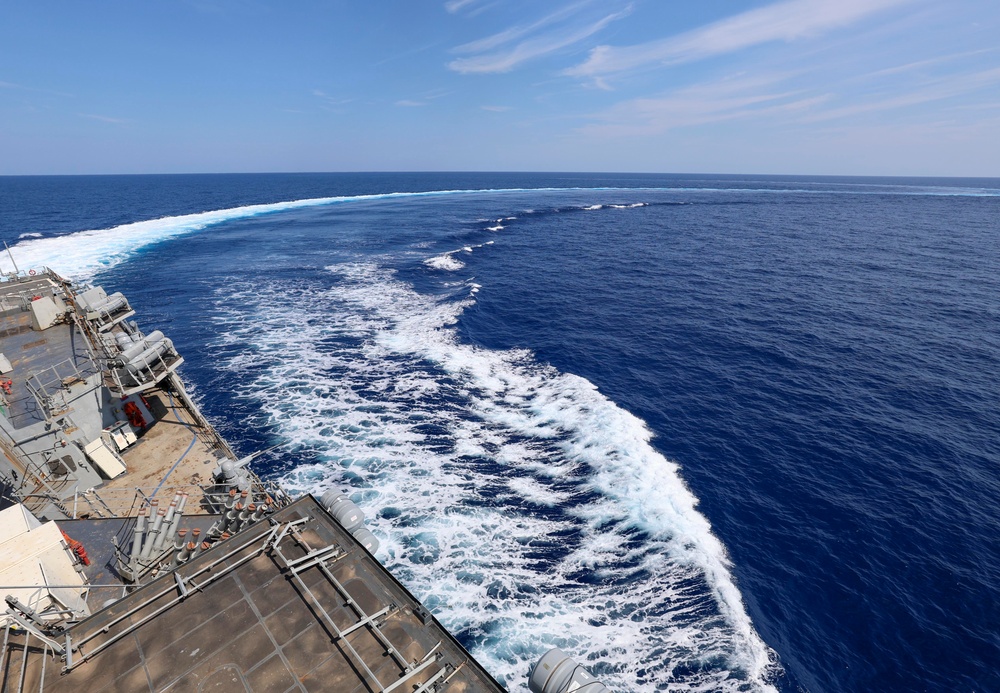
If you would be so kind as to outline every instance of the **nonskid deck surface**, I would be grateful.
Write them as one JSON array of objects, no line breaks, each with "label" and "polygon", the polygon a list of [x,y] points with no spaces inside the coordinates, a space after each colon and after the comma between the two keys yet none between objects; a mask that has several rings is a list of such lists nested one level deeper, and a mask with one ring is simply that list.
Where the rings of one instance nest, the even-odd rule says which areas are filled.
[{"label": "nonskid deck surface", "polygon": [[243,532],[213,547],[174,572],[170,572],[68,630],[72,657],[65,661],[39,639],[8,634],[10,644],[4,660],[0,693],[16,690],[77,691],[186,691],[213,690],[366,692],[431,690],[454,693],[503,690],[393,577],[365,551],[311,496],[306,496]]},{"label": "nonskid deck surface", "polygon": [[[212,485],[211,472],[222,458],[233,456],[225,443],[182,395],[181,383],[172,375],[162,382],[146,384],[141,393],[148,420],[132,430],[137,442],[118,452],[127,472],[114,478],[78,467],[79,452],[73,464],[61,464],[73,447],[81,449],[105,435],[109,427],[126,420],[125,401],[108,367],[117,351],[107,351],[106,342],[112,342],[124,325],[110,324],[99,333],[89,323],[83,310],[74,309],[75,290],[55,275],[45,272],[38,276],[21,276],[0,282],[0,350],[12,368],[2,376],[6,390],[0,394],[0,412],[6,417],[8,432],[0,442],[6,460],[0,458],[0,473],[31,510],[51,517],[56,511],[70,517],[109,517],[136,511],[136,501],[187,489],[194,500],[187,508],[188,513],[213,512],[217,509],[203,501],[203,489]],[[34,301],[52,296],[66,312],[52,324],[41,328],[33,322]]]},{"label": "nonskid deck surface", "polygon": [[[120,477],[105,481],[91,493],[100,498],[102,508],[106,506],[116,514],[127,514],[132,508],[137,492],[146,498],[159,497],[168,499],[176,490],[189,489],[194,493],[200,487],[211,484],[211,473],[219,459],[219,453],[209,433],[182,404],[178,399],[162,389],[157,388],[145,394],[151,410],[157,418],[155,423],[139,435],[136,443],[121,453],[128,471]],[[186,513],[209,512],[203,503],[196,502],[189,505]]]},{"label": "nonskid deck surface", "polygon": [[[136,518],[131,516],[109,518],[68,520],[59,522],[60,529],[84,546],[88,553],[90,565],[79,567],[87,582],[86,601],[92,613],[98,613],[109,601],[115,601],[126,595],[132,587],[122,580],[116,560],[114,539],[122,546],[127,547],[136,524]],[[187,536],[192,536],[192,530],[197,529],[205,536],[219,516],[204,514],[185,514],[179,524],[179,529],[184,530]]]},{"label": "nonskid deck surface", "polygon": [[38,373],[50,380],[71,380],[92,375],[97,371],[86,349],[85,339],[76,326],[71,324],[54,325],[43,332],[33,331],[30,313],[21,313],[0,317],[0,350],[10,361],[13,369],[6,377],[10,378],[12,393],[8,398],[10,405],[8,417],[15,428],[23,428],[34,423],[45,421],[45,415],[28,389],[26,379],[29,374]]}]

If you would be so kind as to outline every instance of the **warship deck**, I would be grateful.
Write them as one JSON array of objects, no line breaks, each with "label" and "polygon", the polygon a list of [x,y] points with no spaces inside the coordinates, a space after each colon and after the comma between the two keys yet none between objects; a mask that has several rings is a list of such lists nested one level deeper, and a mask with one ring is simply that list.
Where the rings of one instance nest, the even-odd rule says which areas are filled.
[{"label": "warship deck", "polygon": [[163,575],[49,641],[7,629],[0,678],[0,693],[11,691],[244,691],[267,692],[303,691],[443,693],[496,692],[504,690],[416,600],[309,495],[212,548],[175,570]]},{"label": "warship deck", "polygon": [[[0,353],[9,361],[10,369],[2,374],[7,391],[0,392],[0,409],[9,424],[8,436],[0,437],[0,451],[15,474],[3,479],[32,512],[51,515],[55,507],[70,517],[113,517],[134,511],[138,502],[184,490],[196,499],[188,507],[188,513],[213,512],[212,504],[204,499],[205,489],[212,485],[211,472],[223,457],[232,457],[232,452],[184,396],[180,381],[172,374],[163,381],[145,387],[141,393],[143,406],[149,418],[145,427],[133,427],[135,442],[118,452],[127,472],[115,477],[88,475],[63,463],[66,451],[56,447],[74,444],[81,448],[105,435],[109,427],[124,420],[123,399],[108,367],[109,353],[99,339],[112,338],[120,328],[114,325],[99,334],[74,305],[64,285],[48,273],[0,283]],[[64,317],[40,329],[33,321],[32,302],[41,298],[57,297],[70,310]],[[81,327],[88,324],[89,334]]]},{"label": "warship deck", "polygon": [[368,551],[378,540],[361,525],[363,514],[344,496],[319,503],[310,495],[293,502],[274,482],[262,481],[247,465],[257,454],[239,459],[189,398],[175,369],[184,361],[161,331],[144,334],[128,319],[135,313],[120,292],[109,296],[100,288],[74,285],[46,270],[2,276],[0,287],[0,509],[0,544],[9,555],[0,560],[7,611],[0,613],[0,693],[35,691],[303,691],[443,693],[498,692],[503,689]]}]

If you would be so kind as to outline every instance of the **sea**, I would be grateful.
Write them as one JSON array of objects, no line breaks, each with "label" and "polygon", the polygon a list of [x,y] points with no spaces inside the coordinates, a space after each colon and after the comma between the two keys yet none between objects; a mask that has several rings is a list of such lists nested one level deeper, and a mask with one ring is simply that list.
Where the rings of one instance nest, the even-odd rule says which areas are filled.
[{"label": "sea", "polygon": [[51,268],[77,281],[126,293],[144,330],[163,329],[186,359],[181,371],[206,414],[242,455],[279,445],[257,461],[257,470],[298,493],[345,490],[359,503],[381,545],[375,556],[511,691],[525,691],[528,668],[550,647],[561,647],[614,691],[1000,691],[1000,179],[605,174],[369,173],[0,177],[2,270]]}]

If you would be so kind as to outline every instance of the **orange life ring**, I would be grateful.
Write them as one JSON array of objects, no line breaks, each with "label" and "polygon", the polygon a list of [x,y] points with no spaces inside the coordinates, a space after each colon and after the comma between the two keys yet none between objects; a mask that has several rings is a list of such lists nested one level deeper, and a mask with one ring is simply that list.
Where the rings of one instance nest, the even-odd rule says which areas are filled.
[{"label": "orange life ring", "polygon": [[29,270],[29,275],[34,276],[36,275],[36,271],[34,269],[30,269],[32,270]]}]

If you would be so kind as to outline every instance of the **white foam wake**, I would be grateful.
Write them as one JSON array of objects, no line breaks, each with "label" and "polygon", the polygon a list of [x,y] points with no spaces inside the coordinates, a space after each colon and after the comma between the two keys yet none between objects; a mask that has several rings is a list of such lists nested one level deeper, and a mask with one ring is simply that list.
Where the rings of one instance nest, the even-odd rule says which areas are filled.
[{"label": "white foam wake", "polygon": [[447,301],[421,295],[372,264],[335,265],[329,287],[237,284],[220,297],[220,353],[235,354],[224,364],[243,396],[265,412],[276,433],[319,461],[292,470],[283,481],[298,490],[320,492],[331,485],[351,487],[383,543],[379,558],[454,631],[473,642],[473,653],[496,675],[520,689],[531,662],[551,645],[572,651],[616,690],[765,690],[773,656],[754,631],[730,575],[725,552],[671,463],[654,450],[645,424],[607,399],[587,380],[546,367],[525,351],[490,351],[461,343],[451,326],[471,300]]},{"label": "white foam wake", "polygon": [[583,207],[583,211],[595,211],[603,209],[633,209],[648,206],[648,203],[642,202],[636,202],[638,203],[622,204],[595,204]]},{"label": "white foam wake", "polygon": [[[451,195],[566,192],[637,191],[668,193],[777,194],[845,194],[922,196],[999,196],[1000,191],[989,189],[933,188],[899,191],[864,191],[832,189],[705,188],[683,187],[672,188],[571,187],[567,188],[528,188],[443,190],[313,198],[266,204],[252,205],[135,222],[105,229],[85,230],[59,236],[42,237],[36,232],[23,233],[12,249],[20,270],[49,268],[76,279],[87,279],[95,273],[113,267],[147,246],[195,232],[228,221],[301,208],[359,201]],[[13,268],[6,254],[0,254],[0,272],[10,272]],[[506,216],[487,228],[490,232],[503,230],[502,222],[517,218]],[[596,204],[583,207],[587,210],[601,210],[605,205]],[[626,207],[644,206],[648,203],[635,203]],[[528,209],[523,212],[530,215],[534,210]]]},{"label": "white foam wake", "polygon": [[[23,240],[12,247],[12,251],[20,269],[49,267],[76,278],[86,278],[98,271],[115,266],[146,246],[199,231],[213,225],[236,219],[340,201],[348,198],[319,198],[271,204],[254,205],[136,222],[105,229],[87,230],[70,234]],[[0,259],[0,268],[8,272],[11,268],[8,258],[3,255]]]},{"label": "white foam wake", "polygon": [[466,266],[462,261],[455,258],[456,251],[450,251],[424,260],[424,264],[432,268],[447,271],[453,271],[461,269]]},{"label": "white foam wake", "polygon": [[475,249],[482,248],[486,246],[493,245],[496,241],[487,241],[487,242],[475,245],[465,246],[459,249],[448,251],[424,260],[423,264],[434,269],[446,271],[455,271],[465,267],[465,263],[456,257],[457,254],[463,252],[471,254]]},{"label": "white foam wake", "polygon": [[[464,189],[390,193],[314,198],[266,204],[250,205],[212,211],[140,221],[104,229],[86,230],[59,236],[41,237],[35,233],[22,234],[20,241],[11,248],[20,270],[50,268],[75,279],[87,279],[95,273],[112,267],[126,260],[147,246],[200,231],[211,226],[233,220],[303,208],[353,202],[456,195],[491,194],[585,190],[581,188],[513,188],[509,189]],[[13,268],[5,253],[0,258],[0,272],[10,272]]]}]

